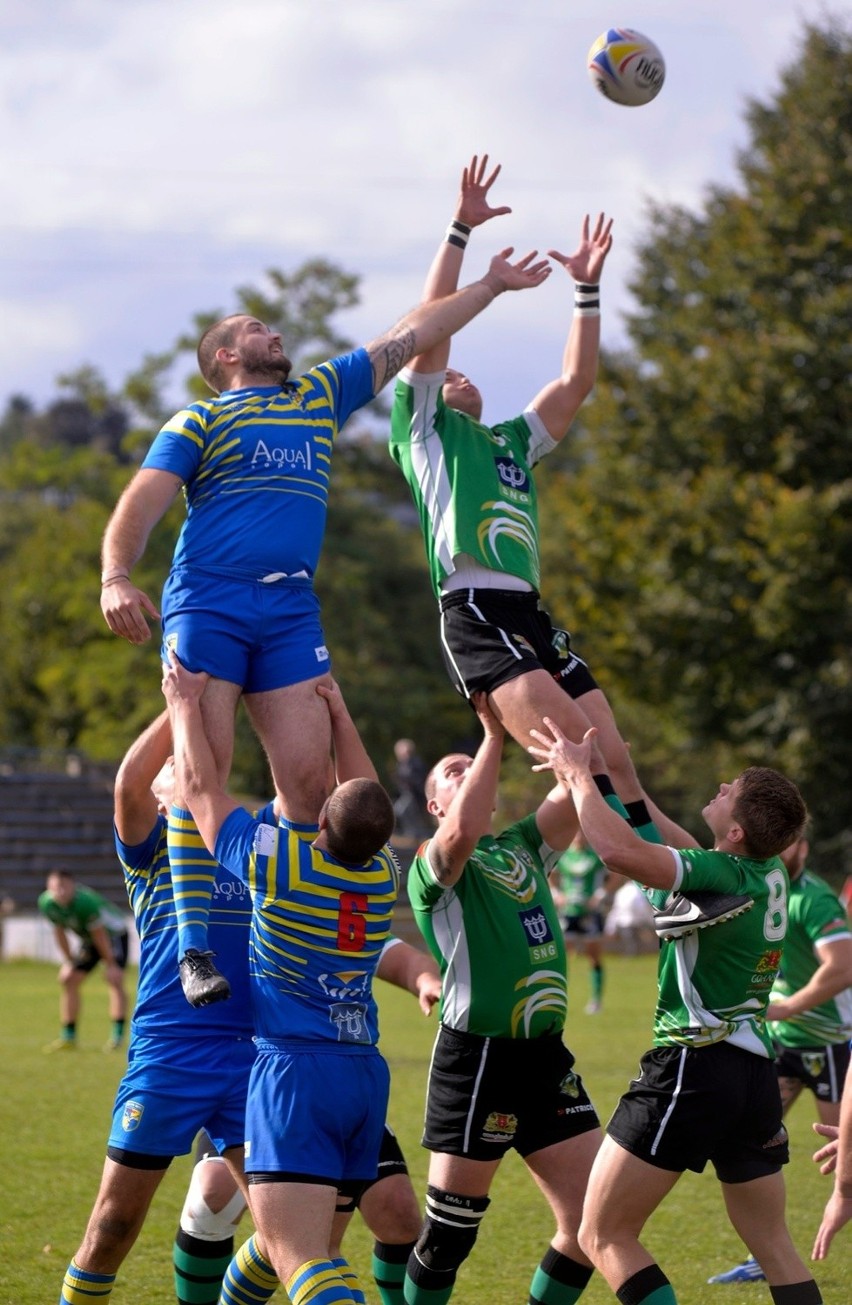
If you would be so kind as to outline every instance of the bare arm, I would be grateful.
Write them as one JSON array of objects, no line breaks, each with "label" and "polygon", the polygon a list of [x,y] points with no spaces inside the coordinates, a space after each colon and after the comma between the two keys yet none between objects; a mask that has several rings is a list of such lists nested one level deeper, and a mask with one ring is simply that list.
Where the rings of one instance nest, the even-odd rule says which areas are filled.
[{"label": "bare arm", "polygon": [[215,759],[205,732],[200,706],[200,699],[209,676],[205,673],[190,673],[180,663],[174,653],[170,651],[170,663],[163,668],[163,691],[169,706],[173,738],[176,786],[190,811],[206,847],[214,855],[219,831],[227,816],[239,806],[222,788]]},{"label": "bare arm", "polygon": [[458,881],[478,841],[489,829],[496,800],[504,737],[503,728],[488,706],[484,695],[475,694],[474,702],[485,733],[476,755],[435,834],[428,844],[429,863],[438,881],[447,888]]},{"label": "bare arm", "polygon": [[553,439],[558,441],[564,437],[581,405],[591,391],[597,374],[600,333],[599,309],[595,305],[595,295],[578,289],[584,285],[597,286],[612,242],[611,232],[612,221],[600,213],[590,236],[590,217],[585,215],[578,249],[571,255],[564,255],[554,250],[549,251],[550,256],[563,265],[575,283],[575,309],[563,356],[561,376],[541,389],[532,404]]},{"label": "bare arm", "polygon": [[[430,303],[454,293],[457,289],[469,231],[491,218],[511,212],[509,207],[492,208],[488,201],[488,192],[500,173],[499,164],[487,174],[488,154],[479,159],[476,155],[463,171],[453,219],[435,255],[426,278],[421,303]],[[427,374],[437,373],[446,369],[452,341],[448,338],[433,348],[417,355],[412,361],[412,369]]]},{"label": "bare arm", "polygon": [[102,546],[102,577],[101,608],[109,628],[116,634],[135,644],[143,643],[151,636],[145,613],[159,620],[159,612],[148,596],[129,581],[130,572],[143,553],[151,531],[172,504],[183,482],[175,475],[166,471],[142,468],[138,471],[123,492],[107,525]]},{"label": "bare arm", "polygon": [[119,768],[114,786],[114,821],[119,838],[131,847],[142,843],[154,828],[159,805],[150,787],[171,753],[172,741],[168,713],[165,709],[130,747]]},{"label": "bare arm", "polygon": [[74,960],[65,929],[61,926],[56,924],[53,927],[54,938],[57,946],[66,963],[70,963]]},{"label": "bare arm", "polygon": [[846,1076],[842,1098],[836,1152],[836,1163],[834,1189],[826,1205],[811,1255],[815,1261],[827,1258],[830,1245],[836,1233],[852,1219],[852,1064]]},{"label": "bare arm", "polygon": [[431,955],[398,939],[384,946],[376,971],[378,977],[415,995],[424,1014],[428,1016],[441,995],[441,982],[439,968]]},{"label": "bare arm", "polygon": [[571,791],[586,840],[604,863],[611,869],[651,887],[671,888],[675,882],[676,868],[671,851],[662,846],[645,842],[636,835],[626,821],[606,803],[595,783],[590,768],[591,744],[596,732],[594,728],[587,730],[582,744],[573,744],[550,718],[545,717],[542,730],[530,731],[535,742],[529,749],[530,753],[540,759],[534,770],[550,770]]},{"label": "bare arm", "polygon": [[562,852],[569,846],[577,832],[579,824],[576,808],[570,790],[559,782],[546,796],[537,810],[536,821],[540,833],[548,846],[556,851]]},{"label": "bare arm", "polygon": [[697,839],[690,833],[664,814],[648,796],[644,794],[647,808],[664,842],[671,846],[679,848],[696,848],[701,846]]},{"label": "bare arm", "polygon": [[833,997],[845,989],[852,986],[852,938],[836,938],[814,946],[820,964],[806,985],[788,997],[771,1001],[765,1018],[773,1021],[786,1020],[810,1010]]},{"label": "bare arm", "polygon": [[373,393],[377,394],[414,356],[425,352],[444,342],[481,312],[503,291],[533,288],[546,280],[551,270],[548,260],[536,261],[537,251],[533,251],[514,263],[508,261],[514,249],[509,247],[493,258],[485,276],[451,295],[436,301],[419,305],[387,331],[366,346],[373,370]]},{"label": "bare arm", "polygon": [[331,719],[332,741],[335,758],[335,780],[339,784],[351,779],[362,778],[377,780],[378,775],[364,745],[359,732],[350,714],[338,685],[333,680],[328,683],[318,683],[317,691],[327,704]]}]

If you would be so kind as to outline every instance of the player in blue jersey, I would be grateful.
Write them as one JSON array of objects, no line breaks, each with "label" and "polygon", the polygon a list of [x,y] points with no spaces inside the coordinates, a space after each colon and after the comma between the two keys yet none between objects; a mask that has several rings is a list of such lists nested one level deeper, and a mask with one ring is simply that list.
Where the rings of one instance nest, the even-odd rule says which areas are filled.
[{"label": "player in blue jersey", "polygon": [[786,1223],[783,1168],[790,1156],[766,1013],[785,942],[789,880],[779,853],[801,836],[808,813],[796,785],[769,767],[748,767],[730,784],[724,783],[702,813],[715,841],[712,850],[701,848],[690,834],[653,808],[657,824],[669,847],[643,842],[605,803],[590,773],[592,731],[577,745],[547,717],[533,732],[529,752],[569,788],[587,841],[610,868],[657,890],[689,888],[744,894],[751,898],[751,909],[716,925],[662,943],[652,1050],[642,1057],[640,1071],[618,1103],[590,1176],[579,1235],[580,1244],[620,1301],[634,1305],[676,1305],[675,1289],[640,1239],[646,1222],[688,1169],[701,1173],[710,1160],[721,1184],[728,1219],[765,1272],[772,1298],[778,1305],[820,1305],[822,1294],[795,1247]]},{"label": "player in blue jersey", "polygon": [[313,1305],[358,1301],[360,1290],[344,1258],[331,1259],[330,1240],[339,1186],[368,1182],[376,1176],[389,1087],[388,1069],[377,1048],[377,1013],[371,985],[398,892],[398,865],[387,843],[393,827],[393,809],[337,690],[320,687],[329,712],[338,776],[361,774],[338,785],[323,805],[311,842],[283,816],[276,830],[257,821],[222,789],[200,708],[207,675],[188,672],[171,651],[162,684],[171,712],[178,783],[204,841],[219,862],[246,879],[253,901],[250,961],[258,1056],[252,1069],[247,1108],[245,1161],[251,1211],[258,1233],[257,1245],[292,1299],[311,1299]]},{"label": "player in blue jersey", "polygon": [[[331,667],[312,582],[321,551],[334,440],[349,416],[371,400],[411,357],[460,329],[504,291],[538,286],[551,271],[548,263],[531,254],[512,264],[509,249],[492,259],[487,275],[441,301],[419,306],[363,348],[321,364],[292,381],[280,334],[245,313],[227,317],[205,332],[198,349],[200,371],[217,397],[190,405],[165,424],[114,511],[104,536],[101,607],[110,629],[135,644],[150,638],[146,617],[159,617],[155,605],[129,578],[152,530],[183,486],[188,510],[162,597],[164,649],[173,647],[187,667],[209,673],[202,711],[222,784],[230,771],[236,701],[242,692],[249,716],[266,750],[285,817],[297,822],[314,822],[327,793],[328,715],[313,689]],[[184,857],[178,825],[169,840],[187,999],[198,1005],[228,996],[227,983],[210,961],[206,928],[208,894],[215,870],[210,858]]]},{"label": "player in blue jersey", "polygon": [[101,1185],[81,1244],[65,1273],[60,1305],[79,1305],[94,1298],[106,1305],[118,1270],[137,1238],[152,1199],[173,1157],[190,1152],[197,1132],[204,1126],[229,1164],[236,1179],[241,1182],[245,1105],[249,1072],[254,1059],[248,975],[248,943],[251,902],[243,881],[221,868],[214,884],[210,921],[211,938],[232,975],[234,1001],[196,1012],[187,1007],[174,961],[175,918],[166,841],[166,811],[172,798],[171,733],[166,711],[132,745],[120,766],[115,785],[115,841],[141,943],[137,1003],[132,1020],[128,1067],[117,1092]]}]

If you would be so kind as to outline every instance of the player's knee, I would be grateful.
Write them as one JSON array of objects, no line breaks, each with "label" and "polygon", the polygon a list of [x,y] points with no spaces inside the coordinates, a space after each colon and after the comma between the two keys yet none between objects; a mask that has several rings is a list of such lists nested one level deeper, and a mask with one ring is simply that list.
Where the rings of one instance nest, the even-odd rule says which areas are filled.
[{"label": "player's knee", "polygon": [[489,1204],[489,1198],[462,1196],[430,1185],[427,1190],[426,1215],[414,1252],[418,1262],[425,1270],[439,1274],[456,1271],[473,1249],[482,1220]]},{"label": "player's knee", "polygon": [[381,1180],[367,1189],[362,1197],[359,1207],[362,1217],[376,1239],[383,1243],[399,1245],[416,1241],[421,1231],[422,1219],[419,1204],[408,1174],[395,1174]]},{"label": "player's knee", "polygon": [[180,1218],[180,1226],[183,1231],[202,1241],[220,1241],[233,1236],[235,1226],[246,1207],[244,1198],[224,1160],[218,1156],[207,1156],[195,1165]]}]

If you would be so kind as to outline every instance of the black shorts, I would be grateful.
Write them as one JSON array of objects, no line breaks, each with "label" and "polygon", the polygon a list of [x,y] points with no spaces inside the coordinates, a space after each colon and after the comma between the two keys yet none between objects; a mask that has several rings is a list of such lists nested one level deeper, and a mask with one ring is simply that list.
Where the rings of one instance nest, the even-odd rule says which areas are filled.
[{"label": "black shorts", "polygon": [[599,1120],[580,1079],[573,1071],[574,1058],[558,1035],[533,1039],[486,1038],[441,1026],[435,1045],[429,1079],[423,1146],[430,1150],[480,1160],[498,1160],[513,1147],[522,1157],[599,1127]]},{"label": "black shorts", "polygon": [[820,1100],[835,1103],[841,1100],[845,1078],[850,1060],[850,1047],[848,1042],[803,1048],[790,1048],[774,1042],[777,1058],[775,1065],[777,1077],[798,1080]]},{"label": "black shorts", "polygon": [[700,1048],[656,1047],[641,1058],[641,1071],[619,1102],[607,1127],[607,1133],[628,1151],[652,1165],[678,1173],[688,1169],[701,1173],[709,1159],[722,1182],[741,1183],[779,1171],[789,1158],[787,1134],[782,1121],[782,1107],[774,1061],[724,1042]]},{"label": "black shorts", "polygon": [[569,632],[554,627],[535,592],[464,588],[441,596],[441,649],[446,669],[456,690],[467,699],[476,691],[489,692],[519,676],[538,669],[545,669],[571,697],[576,699],[598,686],[587,665],[571,651]]},{"label": "black shorts", "polygon": [[[96,949],[90,943],[84,943],[74,961],[74,969],[86,973],[90,973],[102,959]],[[123,971],[126,967],[129,951],[129,940],[127,932],[117,933],[110,932],[108,936],[116,963]]]},{"label": "black shorts", "polygon": [[594,939],[599,938],[603,935],[604,927],[604,917],[602,911],[590,910],[581,915],[563,917],[562,923],[565,939]]}]

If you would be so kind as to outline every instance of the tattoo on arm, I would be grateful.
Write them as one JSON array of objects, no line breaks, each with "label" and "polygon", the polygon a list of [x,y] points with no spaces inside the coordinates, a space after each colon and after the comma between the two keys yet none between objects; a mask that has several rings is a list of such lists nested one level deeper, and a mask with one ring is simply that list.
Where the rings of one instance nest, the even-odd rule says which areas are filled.
[{"label": "tattoo on arm", "polygon": [[373,391],[376,395],[401,369],[416,353],[416,334],[409,326],[393,328],[367,346],[367,351],[372,365],[373,381]]}]

